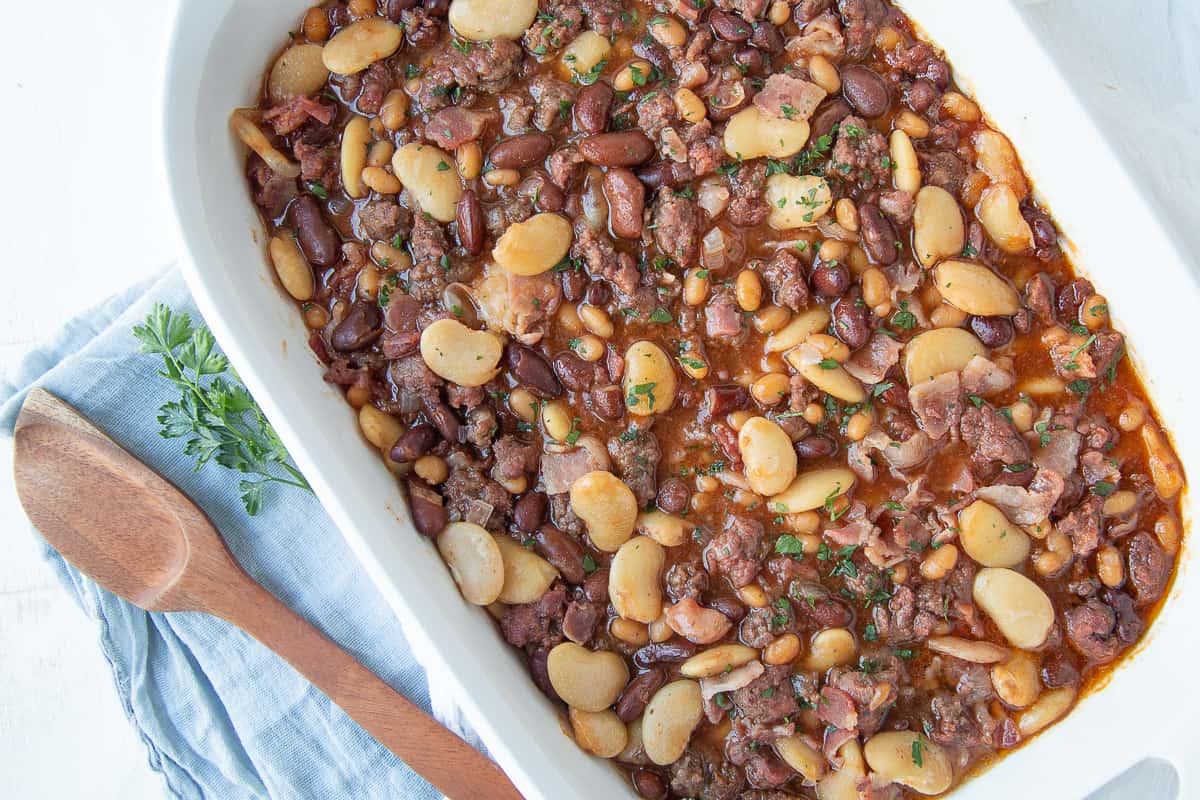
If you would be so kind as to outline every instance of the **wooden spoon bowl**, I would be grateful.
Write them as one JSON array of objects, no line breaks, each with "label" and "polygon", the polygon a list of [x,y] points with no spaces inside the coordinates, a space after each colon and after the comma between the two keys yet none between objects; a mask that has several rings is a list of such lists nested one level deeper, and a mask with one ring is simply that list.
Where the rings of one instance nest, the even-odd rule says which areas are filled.
[{"label": "wooden spoon bowl", "polygon": [[118,445],[68,405],[42,389],[32,390],[15,425],[14,469],[17,492],[27,515],[49,543],[71,564],[106,589],[149,611],[205,611],[240,627],[282,657],[385,746],[452,800],[485,798],[519,800],[520,795],[499,768],[398,693],[274,597],[240,568],[212,522],[186,495]]}]

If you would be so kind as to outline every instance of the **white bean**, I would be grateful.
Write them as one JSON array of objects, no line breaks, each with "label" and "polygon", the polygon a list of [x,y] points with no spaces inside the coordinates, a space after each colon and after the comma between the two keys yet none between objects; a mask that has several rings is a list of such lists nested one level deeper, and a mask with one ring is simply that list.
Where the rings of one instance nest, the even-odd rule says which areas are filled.
[{"label": "white bean", "polygon": [[1040,587],[1028,578],[1010,569],[998,568],[984,568],[979,571],[974,579],[973,594],[974,600],[996,625],[1008,641],[1018,648],[1029,650],[1035,649],[1044,643],[1054,622],[1054,610],[1050,599]]},{"label": "white bean", "polygon": [[767,178],[765,198],[770,208],[768,224],[776,230],[813,227],[827,214],[832,206],[832,194],[829,186],[823,178],[809,175],[795,176],[784,173],[778,173]]},{"label": "white bean", "polygon": [[371,16],[353,22],[333,36],[323,49],[323,63],[330,72],[345,75],[354,74],[365,69],[375,62],[390,56],[399,48],[403,41],[403,29],[383,17]]},{"label": "white bean", "polygon": [[855,474],[847,468],[825,468],[812,470],[799,474],[784,491],[772,497],[769,502],[769,510],[784,514],[796,514],[824,507],[826,503],[849,491],[855,483]]},{"label": "white bean", "polygon": [[1028,654],[1018,650],[1005,660],[993,666],[990,673],[993,686],[997,694],[1006,704],[1018,708],[1026,707],[1037,699],[1040,689],[1040,685],[1037,662]]},{"label": "white bean", "polygon": [[949,655],[968,662],[982,664],[991,664],[1004,660],[1011,652],[1006,648],[985,641],[964,639],[959,637],[949,636],[932,636],[927,641],[927,648],[933,652]]},{"label": "white bean", "polygon": [[314,293],[315,283],[311,267],[291,234],[285,231],[272,237],[269,246],[269,253],[281,284],[292,297],[299,301],[306,301],[311,299]]},{"label": "white bean", "polygon": [[479,525],[468,522],[455,522],[447,526],[437,537],[437,547],[465,599],[472,604],[486,606],[496,601],[499,597],[504,583],[505,571],[499,547],[491,534]]},{"label": "white bean", "polygon": [[569,708],[569,718],[576,743],[585,751],[602,758],[613,758],[620,754],[627,746],[629,739],[628,729],[612,710],[607,709],[597,712],[589,712],[574,708]]},{"label": "white bean", "polygon": [[793,156],[803,148],[808,139],[810,131],[809,123],[804,120],[791,120],[765,115],[754,105],[750,105],[735,114],[726,124],[723,139],[724,149],[729,156],[739,161],[766,156],[781,159]]},{"label": "white bean", "polygon": [[282,177],[289,178],[298,178],[301,172],[299,165],[292,162],[275,147],[250,117],[246,109],[237,109],[230,116],[230,127],[242,142],[264,160],[271,170]]},{"label": "white bean", "polygon": [[965,231],[962,213],[958,203],[952,195],[941,187],[931,185],[921,188],[916,197],[913,218],[913,245],[914,253],[922,265],[927,268],[932,267],[940,259],[958,255],[962,252],[965,241]]},{"label": "white bean", "polygon": [[976,153],[976,166],[986,174],[994,184],[1007,184],[1013,191],[1019,200],[1023,200],[1028,194],[1028,184],[1014,149],[1008,139],[1002,134],[994,130],[986,129],[974,133],[973,142]]},{"label": "white bean", "polygon": [[350,197],[358,199],[366,197],[369,190],[363,179],[363,172],[367,165],[367,148],[371,137],[367,117],[355,116],[346,126],[343,132],[340,151],[341,155],[341,176],[344,189]]},{"label": "white bean", "polygon": [[589,538],[597,548],[606,552],[615,552],[633,535],[638,513],[637,501],[631,489],[610,472],[602,471],[593,471],[582,476],[573,483],[569,490],[571,510],[586,524]]},{"label": "white bean", "polygon": [[812,639],[809,652],[803,661],[805,668],[814,672],[823,673],[832,667],[848,663],[853,660],[858,651],[857,643],[852,633],[844,628],[831,628],[818,632]]},{"label": "white bean", "polygon": [[511,225],[501,236],[493,250],[492,256],[500,266],[514,274],[524,276],[538,275],[549,270],[561,261],[571,247],[573,236],[571,224],[564,216],[552,213],[539,213],[525,221]]},{"label": "white bean", "polygon": [[903,356],[906,379],[910,386],[922,383],[947,372],[960,371],[975,356],[987,357],[987,348],[969,331],[959,328],[940,328],[922,333],[910,340],[905,347]]},{"label": "white bean", "polygon": [[660,544],[667,547],[678,546],[687,540],[695,529],[695,524],[677,515],[667,513],[657,510],[653,510],[639,513],[635,526],[638,532],[656,541]]},{"label": "white bean", "polygon": [[657,619],[662,612],[662,594],[660,586],[661,575],[665,561],[665,549],[654,540],[644,536],[636,536],[620,546],[610,565],[609,584],[610,602],[621,617],[649,624]]},{"label": "white bean", "polygon": [[986,567],[1016,567],[1029,556],[1030,544],[1028,535],[1017,526],[1013,525],[1000,510],[985,501],[978,500],[959,512],[960,540],[966,553],[977,562]]},{"label": "white bean", "polygon": [[420,342],[420,351],[424,361],[434,373],[446,380],[468,387],[481,386],[489,381],[497,372],[503,348],[499,338],[492,333],[473,330],[454,319],[444,318],[436,321],[422,331]]},{"label": "white bean", "polygon": [[522,546],[506,535],[495,535],[501,556],[504,570],[503,587],[498,599],[502,602],[511,605],[529,603],[540,599],[558,576],[558,571],[548,562],[530,550]]},{"label": "white bean", "polygon": [[1032,736],[1063,716],[1074,701],[1076,694],[1074,687],[1068,686],[1044,692],[1018,719],[1018,728],[1024,737]]},{"label": "white bean", "polygon": [[830,320],[829,312],[821,306],[816,306],[798,314],[780,329],[773,332],[767,337],[764,347],[765,353],[785,352],[801,344],[813,334],[824,330],[828,327]]},{"label": "white bean", "polygon": [[996,184],[984,190],[977,205],[976,214],[990,237],[1005,252],[1016,254],[1022,253],[1032,248],[1034,244],[1032,228],[1020,212],[1020,201],[1011,187],[1005,184]]},{"label": "white bean", "polygon": [[725,644],[710,648],[691,657],[681,664],[680,669],[681,674],[690,678],[707,678],[738,668],[758,658],[759,654],[757,650],[741,644]]},{"label": "white bean", "polygon": [[410,142],[396,151],[392,158],[393,173],[413,195],[419,204],[421,210],[428,213],[439,222],[450,222],[456,218],[458,202],[462,194],[462,186],[458,172],[453,166],[455,159],[444,151],[431,145]]},{"label": "white bean", "polygon": [[329,76],[329,71],[323,63],[323,48],[319,45],[306,43],[291,46],[281,54],[273,66],[267,82],[267,93],[272,102],[278,104],[293,97],[310,95],[322,88]]},{"label": "white bean", "polygon": [[674,403],[677,387],[677,377],[670,358],[658,344],[643,339],[631,345],[625,353],[625,373],[623,377],[623,388],[627,410],[638,417],[668,411]]},{"label": "white bean", "polygon": [[547,656],[547,671],[550,683],[558,695],[569,707],[591,712],[599,712],[612,706],[629,680],[628,669],[623,659],[616,653],[609,651],[591,651],[573,642],[564,642],[553,648]]},{"label": "white bean", "polygon": [[450,5],[448,19],[454,31],[465,39],[480,42],[485,42],[497,39],[520,39],[535,19],[538,8],[537,0],[453,0]]},{"label": "white bean", "polygon": [[969,314],[984,316],[1007,316],[1016,313],[1020,307],[1020,297],[1014,288],[1002,277],[983,264],[959,259],[949,259],[940,263],[933,271],[935,285],[945,302]]},{"label": "white bean", "polygon": [[771,495],[780,493],[791,484],[797,474],[797,455],[790,437],[778,424],[763,417],[752,417],[742,427],[738,435],[739,446],[745,466],[745,475],[753,491],[761,495]]},{"label": "white bean", "polygon": [[654,764],[665,765],[673,763],[681,757],[690,741],[692,733],[700,721],[703,713],[701,694],[699,684],[691,680],[679,680],[662,687],[649,701],[643,715],[642,739],[646,754]]},{"label": "white bean", "polygon": [[563,61],[580,79],[591,79],[593,70],[607,58],[611,49],[611,45],[608,40],[595,31],[587,30],[579,34],[565,49],[562,56]]},{"label": "white bean", "polygon": [[899,783],[927,795],[936,795],[946,791],[951,785],[954,775],[950,758],[942,747],[914,731],[885,731],[876,734],[867,741],[863,749],[866,761],[876,775],[885,782]]}]

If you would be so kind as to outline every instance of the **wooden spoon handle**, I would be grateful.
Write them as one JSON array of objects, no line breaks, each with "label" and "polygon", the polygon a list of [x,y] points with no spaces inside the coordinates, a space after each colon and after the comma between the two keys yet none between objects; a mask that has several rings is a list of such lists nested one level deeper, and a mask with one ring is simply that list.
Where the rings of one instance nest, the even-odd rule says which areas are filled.
[{"label": "wooden spoon handle", "polygon": [[228,586],[222,600],[209,599],[206,610],[239,627],[279,655],[392,752],[451,800],[523,800],[505,774],[492,762],[392,688],[244,573],[238,586]]}]

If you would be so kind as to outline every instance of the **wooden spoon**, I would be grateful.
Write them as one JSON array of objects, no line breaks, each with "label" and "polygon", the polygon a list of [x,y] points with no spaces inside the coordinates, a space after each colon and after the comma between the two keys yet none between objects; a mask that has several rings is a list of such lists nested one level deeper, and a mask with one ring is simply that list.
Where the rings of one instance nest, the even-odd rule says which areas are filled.
[{"label": "wooden spoon", "polygon": [[16,423],[14,465],[17,492],[29,518],[47,540],[65,559],[106,589],[149,611],[204,611],[238,626],[281,656],[386,747],[452,800],[520,800],[520,795],[499,768],[397,692],[273,596],[240,568],[210,520],[188,497],[109,438],[68,405],[42,389],[29,394]]}]

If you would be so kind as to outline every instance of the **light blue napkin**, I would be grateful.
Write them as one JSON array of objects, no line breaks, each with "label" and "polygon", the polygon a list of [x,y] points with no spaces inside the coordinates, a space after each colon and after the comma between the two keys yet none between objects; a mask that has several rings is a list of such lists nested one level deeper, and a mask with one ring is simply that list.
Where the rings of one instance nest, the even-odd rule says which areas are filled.
[{"label": "light blue napkin", "polygon": [[[147,613],[98,588],[45,545],[45,557],[83,610],[97,622],[99,643],[112,668],[115,686],[125,711],[148,748],[150,766],[162,774],[172,797],[236,800],[243,798],[411,798],[423,800],[440,796],[278,657],[232,626],[206,615]],[[9,437],[27,389],[40,384],[72,405],[115,440],[184,491],[208,513],[247,572],[402,693],[428,710],[431,704],[425,676],[393,616],[314,496],[287,487],[271,490],[258,517],[246,516],[237,489],[239,475],[212,463],[197,473],[181,451],[183,441],[159,438],[158,406],[179,396],[176,389],[158,374],[160,358],[141,354],[130,331],[158,300],[202,323],[179,272],[173,270],[116,296],[68,324],[54,339],[29,355],[11,379],[0,383],[0,431]]]}]

